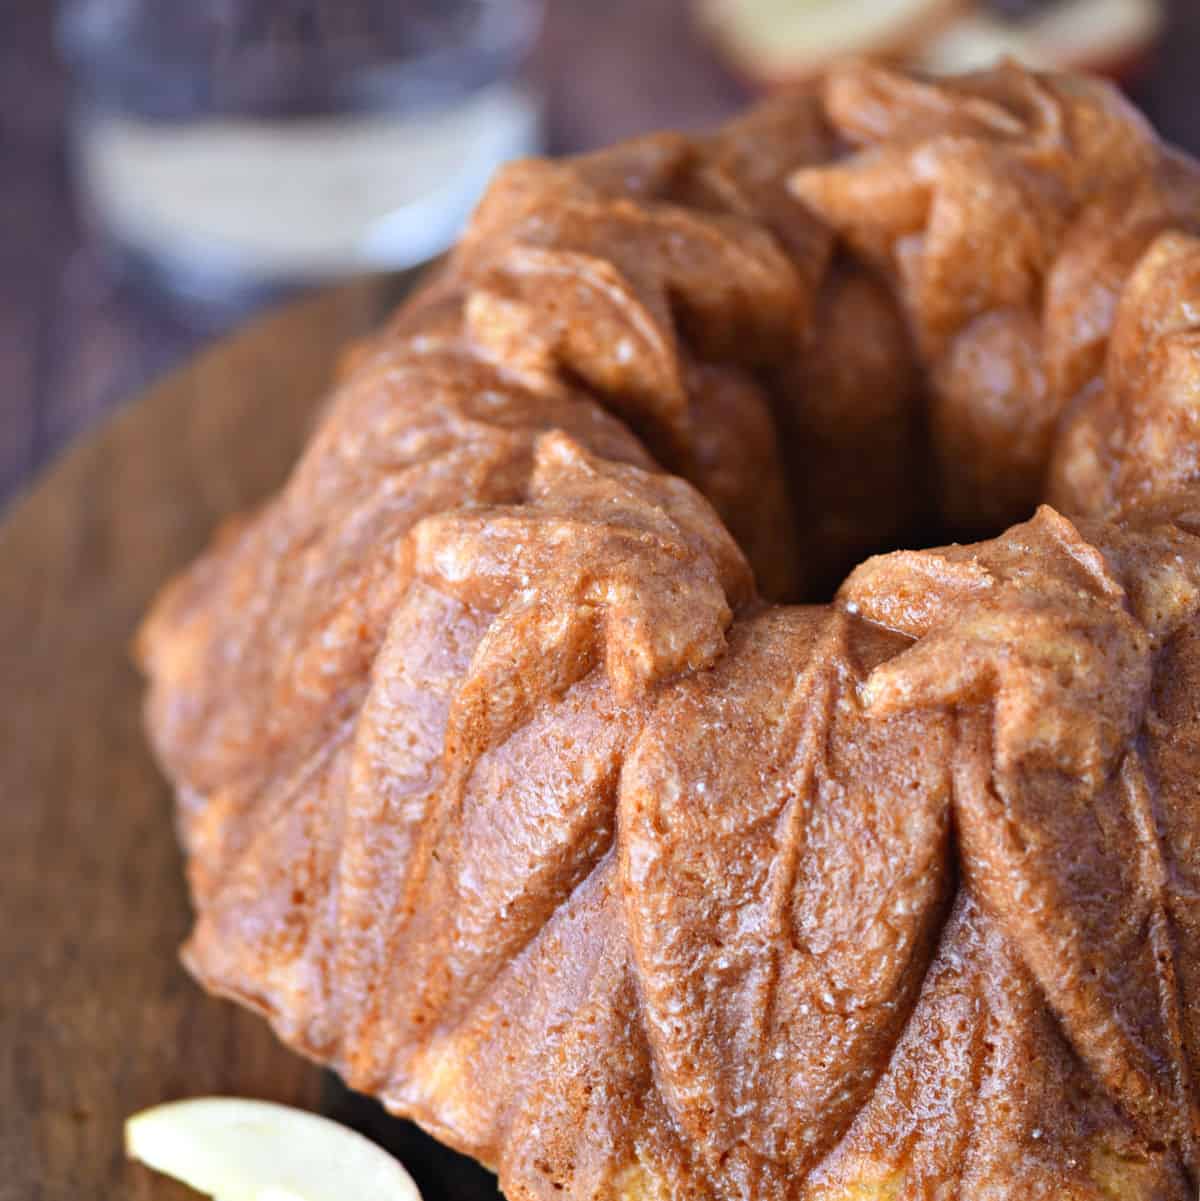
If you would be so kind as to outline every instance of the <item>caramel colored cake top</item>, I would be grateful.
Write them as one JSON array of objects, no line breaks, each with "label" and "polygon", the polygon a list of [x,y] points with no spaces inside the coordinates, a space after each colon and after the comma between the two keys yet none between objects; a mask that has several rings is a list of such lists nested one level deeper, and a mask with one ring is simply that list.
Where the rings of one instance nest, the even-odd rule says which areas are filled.
[{"label": "caramel colored cake top", "polygon": [[[175,787],[197,919],[184,959],[205,986],[263,1011],[284,1040],[496,1170],[513,1201],[944,1201],[1184,1201],[1200,1176],[1200,356],[1200,177],[1103,84],[1006,68],[936,84],[854,64],[703,139],[659,135],[565,163],[521,162],[502,171],[449,261],[352,361],[288,486],[166,589],[141,634],[151,736]],[[820,605],[863,554],[968,536],[990,540],[869,557]]]}]

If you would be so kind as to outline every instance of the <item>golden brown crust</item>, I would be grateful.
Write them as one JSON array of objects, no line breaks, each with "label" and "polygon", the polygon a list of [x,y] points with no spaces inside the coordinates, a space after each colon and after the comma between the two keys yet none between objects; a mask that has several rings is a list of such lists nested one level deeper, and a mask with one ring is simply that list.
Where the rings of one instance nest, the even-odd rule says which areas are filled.
[{"label": "golden brown crust", "polygon": [[[1086,324],[1080,299],[1060,291],[1069,286],[1076,255],[1091,256],[1108,238],[1105,230],[1072,240],[1072,230],[1093,204],[1112,201],[1164,170],[1162,150],[1140,117],[1109,87],[1083,78],[1037,76],[1013,66],[933,85],[867,66],[833,73],[826,85],[826,106],[835,130],[859,151],[835,164],[800,170],[791,181],[796,194],[893,282],[927,369],[930,383],[930,425],[942,514],[952,530],[977,535],[1026,516],[1039,498],[1058,415],[1082,385],[1059,363],[1082,337],[1092,346],[1107,334],[1102,311]],[[1098,276],[1090,267],[1082,271],[1104,296],[1122,281]]]},{"label": "golden brown crust", "polygon": [[[940,1197],[1176,1200],[1193,1194],[1200,1161],[1200,820],[1193,783],[1200,772],[1200,241],[1200,177],[1101,85],[1013,68],[937,85],[856,64],[707,138],[653,137],[567,163],[519,163],[503,171],[447,265],[354,359],[288,486],[167,589],[142,631],[151,737],[176,786],[197,921],[184,958],[204,985],[262,1010],[285,1040],[497,1170],[512,1198],[834,1201]],[[869,558],[826,605],[774,606],[918,524],[989,532],[990,541]]]}]

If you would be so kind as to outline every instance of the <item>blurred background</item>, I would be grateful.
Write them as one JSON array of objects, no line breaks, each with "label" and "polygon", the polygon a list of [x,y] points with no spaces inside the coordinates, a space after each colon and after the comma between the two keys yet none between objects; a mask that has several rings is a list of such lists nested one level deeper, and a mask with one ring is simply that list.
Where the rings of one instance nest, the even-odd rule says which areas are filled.
[{"label": "blurred background", "polygon": [[0,506],[66,442],[154,378],[259,308],[288,294],[369,271],[398,269],[424,261],[450,241],[496,163],[522,153],[579,151],[648,129],[710,126],[759,92],[804,81],[837,53],[872,53],[943,71],[983,65],[1007,52],[1035,64],[1103,71],[1119,81],[1168,138],[1200,154],[1200,0],[584,0],[61,0],[0,0]]}]

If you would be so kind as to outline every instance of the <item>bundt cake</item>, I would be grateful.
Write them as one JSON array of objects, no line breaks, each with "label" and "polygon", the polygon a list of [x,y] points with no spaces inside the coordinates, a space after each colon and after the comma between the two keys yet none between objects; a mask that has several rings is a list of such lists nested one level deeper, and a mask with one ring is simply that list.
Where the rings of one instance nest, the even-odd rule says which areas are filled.
[{"label": "bundt cake", "polygon": [[348,368],[290,482],[254,516],[236,521],[159,599],[140,636],[152,741],[175,786],[197,922],[183,956],[200,983],[265,1013],[282,1039],[496,1171],[509,1198],[584,1201],[1184,1200],[1200,1181],[1200,225],[1200,173],[1104,84],[1005,67],[937,83],[859,62],[705,137],[654,136],[565,162],[523,161],[501,171],[458,247]]}]

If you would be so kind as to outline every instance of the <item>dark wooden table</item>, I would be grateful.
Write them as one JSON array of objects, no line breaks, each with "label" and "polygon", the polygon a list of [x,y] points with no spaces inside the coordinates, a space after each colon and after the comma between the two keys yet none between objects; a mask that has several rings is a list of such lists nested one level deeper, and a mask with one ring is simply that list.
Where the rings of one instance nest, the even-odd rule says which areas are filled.
[{"label": "dark wooden table", "polygon": [[[0,0],[0,506],[73,436],[220,331],[202,328],[115,278],[78,219],[70,186],[65,135],[70,90],[51,43],[52,0]],[[546,94],[551,147],[561,150],[585,148],[656,126],[695,127],[713,122],[744,100],[744,95],[712,59],[688,25],[686,0],[548,0],[548,20],[531,70]],[[1145,77],[1133,93],[1167,137],[1200,153],[1200,0],[1172,0],[1172,25]]]}]

